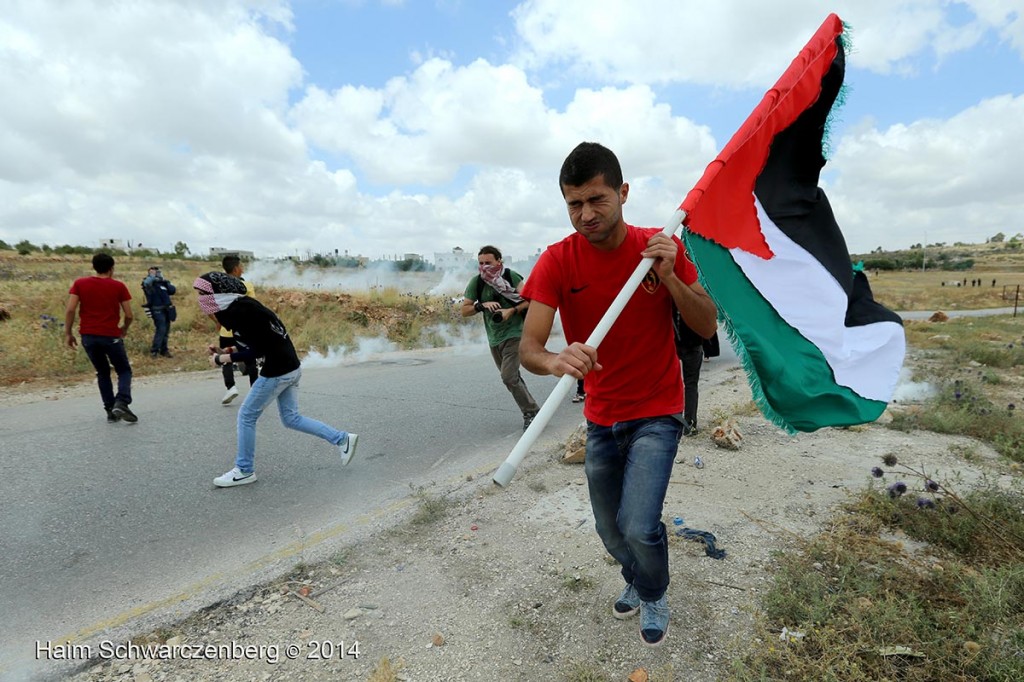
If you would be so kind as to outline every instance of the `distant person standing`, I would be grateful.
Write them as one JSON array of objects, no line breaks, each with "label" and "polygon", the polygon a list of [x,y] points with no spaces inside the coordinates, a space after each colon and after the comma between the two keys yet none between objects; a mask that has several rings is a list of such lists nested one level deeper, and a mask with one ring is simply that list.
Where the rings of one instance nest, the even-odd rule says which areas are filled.
[{"label": "distant person standing", "polygon": [[[255,298],[255,290],[253,285],[242,277],[244,269],[241,259],[235,255],[226,255],[222,260],[222,267],[225,273],[233,276],[244,282],[247,296]],[[226,391],[221,402],[226,405],[232,402],[239,394],[235,380],[235,371],[236,363],[228,362],[223,365],[222,371]],[[219,333],[219,345],[221,349],[228,348],[239,344],[231,330],[217,322]],[[254,359],[241,365],[245,368],[245,373],[248,377],[250,387],[254,384],[259,374],[258,361]],[[216,317],[213,318],[216,323]]]},{"label": "distant person standing", "polygon": [[213,366],[244,360],[248,363],[258,357],[265,358],[260,374],[241,405],[237,418],[237,452],[234,468],[212,480],[217,487],[233,487],[255,482],[254,461],[256,438],[256,422],[268,406],[276,400],[281,421],[288,428],[319,437],[335,445],[339,453],[341,466],[347,465],[355,454],[358,442],[358,434],[338,430],[322,422],[303,416],[298,409],[298,389],[301,376],[301,364],[285,326],[274,312],[247,295],[244,282],[226,273],[210,272],[195,279],[192,287],[198,292],[198,304],[203,313],[215,316],[220,323],[232,329],[240,346],[223,349],[209,345],[210,361]]},{"label": "distant person standing", "polygon": [[481,248],[478,254],[478,274],[468,282],[460,312],[464,318],[483,312],[484,324],[492,357],[500,372],[501,380],[516,402],[523,416],[525,430],[531,424],[539,409],[520,372],[519,346],[525,316],[530,303],[519,295],[524,278],[519,273],[504,267],[500,250],[496,247],[488,245]]},{"label": "distant person standing", "polygon": [[[130,409],[132,372],[123,339],[133,320],[133,316],[130,304],[131,296],[124,283],[113,278],[115,260],[107,253],[97,253],[91,261],[97,275],[76,279],[72,284],[65,314],[66,345],[74,350],[78,345],[72,329],[80,308],[79,329],[83,349],[96,371],[97,382],[108,422],[124,421],[134,423],[138,418]],[[110,375],[111,365],[117,374],[118,382],[116,395]]]},{"label": "distant person standing", "polygon": [[172,357],[168,347],[168,341],[171,322],[175,316],[172,302],[170,297],[176,293],[176,288],[169,280],[165,279],[159,267],[155,266],[149,268],[147,276],[141,284],[146,297],[146,306],[154,325],[154,334],[150,351],[152,357],[162,356],[168,358]]},{"label": "distant person standing", "polygon": [[572,403],[579,403],[584,401],[586,397],[585,384],[583,379],[578,379],[577,382],[576,394],[572,398]]},{"label": "distant person standing", "polygon": [[683,436],[693,437],[698,435],[697,412],[699,397],[699,383],[701,368],[705,360],[720,354],[717,330],[711,338],[704,338],[691,329],[682,319],[677,309],[673,309],[673,323],[676,352],[680,360],[684,389],[684,411]]}]

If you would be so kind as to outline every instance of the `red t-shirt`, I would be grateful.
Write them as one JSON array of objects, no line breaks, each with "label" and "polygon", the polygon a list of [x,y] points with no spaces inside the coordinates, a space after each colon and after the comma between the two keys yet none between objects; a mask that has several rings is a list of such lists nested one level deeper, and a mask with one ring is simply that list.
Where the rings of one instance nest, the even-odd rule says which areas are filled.
[{"label": "red t-shirt", "polygon": [[[605,427],[623,421],[656,416],[678,414],[683,411],[683,387],[679,362],[674,345],[671,295],[652,269],[633,295],[599,347],[597,356],[604,369],[586,374],[584,414],[587,419]],[[611,252],[596,249],[577,232],[549,247],[540,257],[527,279],[522,292],[523,297],[558,309],[567,343],[585,342],[639,263],[648,239],[661,228],[639,228],[627,225],[625,241]],[[697,280],[697,272],[677,237],[673,237],[679,249],[675,264],[676,275],[688,286]]]},{"label": "red t-shirt", "polygon": [[68,293],[79,296],[79,334],[113,337],[121,337],[120,324],[121,302],[131,300],[130,292],[123,282],[109,277],[92,276],[75,279]]}]

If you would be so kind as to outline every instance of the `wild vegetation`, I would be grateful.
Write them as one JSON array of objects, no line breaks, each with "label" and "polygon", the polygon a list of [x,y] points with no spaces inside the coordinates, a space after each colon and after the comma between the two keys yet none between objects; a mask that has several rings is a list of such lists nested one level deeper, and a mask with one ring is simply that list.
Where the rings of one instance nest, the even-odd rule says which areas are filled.
[{"label": "wild vegetation", "polygon": [[[94,373],[85,353],[70,351],[64,344],[64,320],[69,287],[75,278],[92,274],[91,254],[37,255],[21,256],[15,251],[0,251],[0,319],[0,353],[0,385],[42,386],[88,381]],[[355,346],[360,338],[383,338],[400,348],[444,346],[446,333],[458,334],[458,326],[466,324],[449,299],[383,287],[362,293],[258,287],[258,299],[277,312],[287,326],[300,353]],[[215,323],[199,311],[191,284],[197,275],[219,268],[219,262],[176,258],[161,260],[131,256],[117,258],[114,276],[125,282],[132,294],[135,320],[125,340],[136,376],[208,368],[205,346],[216,341]],[[174,359],[149,357],[153,326],[142,314],[140,282],[153,263],[161,265],[165,277],[179,289],[174,299],[178,317],[171,327],[169,346]]]},{"label": "wild vegetation", "polygon": [[[794,551],[779,554],[772,588],[761,603],[757,643],[722,676],[731,680],[1024,680],[1024,486],[1020,475],[1024,454],[1024,427],[1018,407],[1024,397],[1024,319],[1010,314],[987,317],[905,322],[913,380],[932,389],[927,400],[891,406],[889,428],[967,435],[990,446],[1003,458],[994,469],[1005,473],[961,490],[962,481],[933,481],[928,472],[899,461],[893,452],[867,474],[872,484],[853,494],[817,537],[793,539]],[[951,286],[949,272],[900,272],[879,274],[872,282],[878,299],[899,309],[938,310],[1013,306],[1014,301],[1003,298],[1000,280],[1014,289],[1020,280],[1016,263],[1002,262],[997,270],[967,274],[968,286]],[[970,461],[980,456],[973,447],[955,453]],[[969,286],[971,279],[981,279],[981,286]]]}]

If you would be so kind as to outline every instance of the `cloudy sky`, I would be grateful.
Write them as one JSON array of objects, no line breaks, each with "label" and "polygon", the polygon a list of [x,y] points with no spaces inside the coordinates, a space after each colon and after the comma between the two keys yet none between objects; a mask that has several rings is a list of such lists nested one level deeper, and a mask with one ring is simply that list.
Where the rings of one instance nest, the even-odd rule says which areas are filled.
[{"label": "cloudy sky", "polygon": [[571,231],[556,181],[561,160],[581,140],[601,141],[619,154],[631,190],[625,219],[637,225],[663,225],[708,164],[831,10],[852,26],[853,47],[846,79],[850,94],[832,138],[833,153],[822,181],[853,252],[939,242],[979,242],[996,233],[1024,233],[1024,0],[714,0],[523,0],[121,0],[0,0],[0,240],[93,245],[108,237],[168,250],[180,239],[197,253],[214,246],[252,250],[260,257],[339,251],[379,258],[498,244],[511,260],[527,257]]}]

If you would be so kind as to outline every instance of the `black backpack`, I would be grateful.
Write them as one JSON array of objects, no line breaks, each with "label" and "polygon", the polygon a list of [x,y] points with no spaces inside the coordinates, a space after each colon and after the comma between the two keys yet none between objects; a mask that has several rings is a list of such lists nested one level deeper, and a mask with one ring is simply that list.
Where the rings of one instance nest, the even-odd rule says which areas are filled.
[{"label": "black backpack", "polygon": [[[482,301],[483,288],[485,283],[481,275],[477,275],[476,301]],[[514,290],[515,287],[512,277],[511,271],[509,268],[505,268],[501,276],[511,285]],[[503,296],[495,289],[496,294],[507,301],[509,300]]]}]

